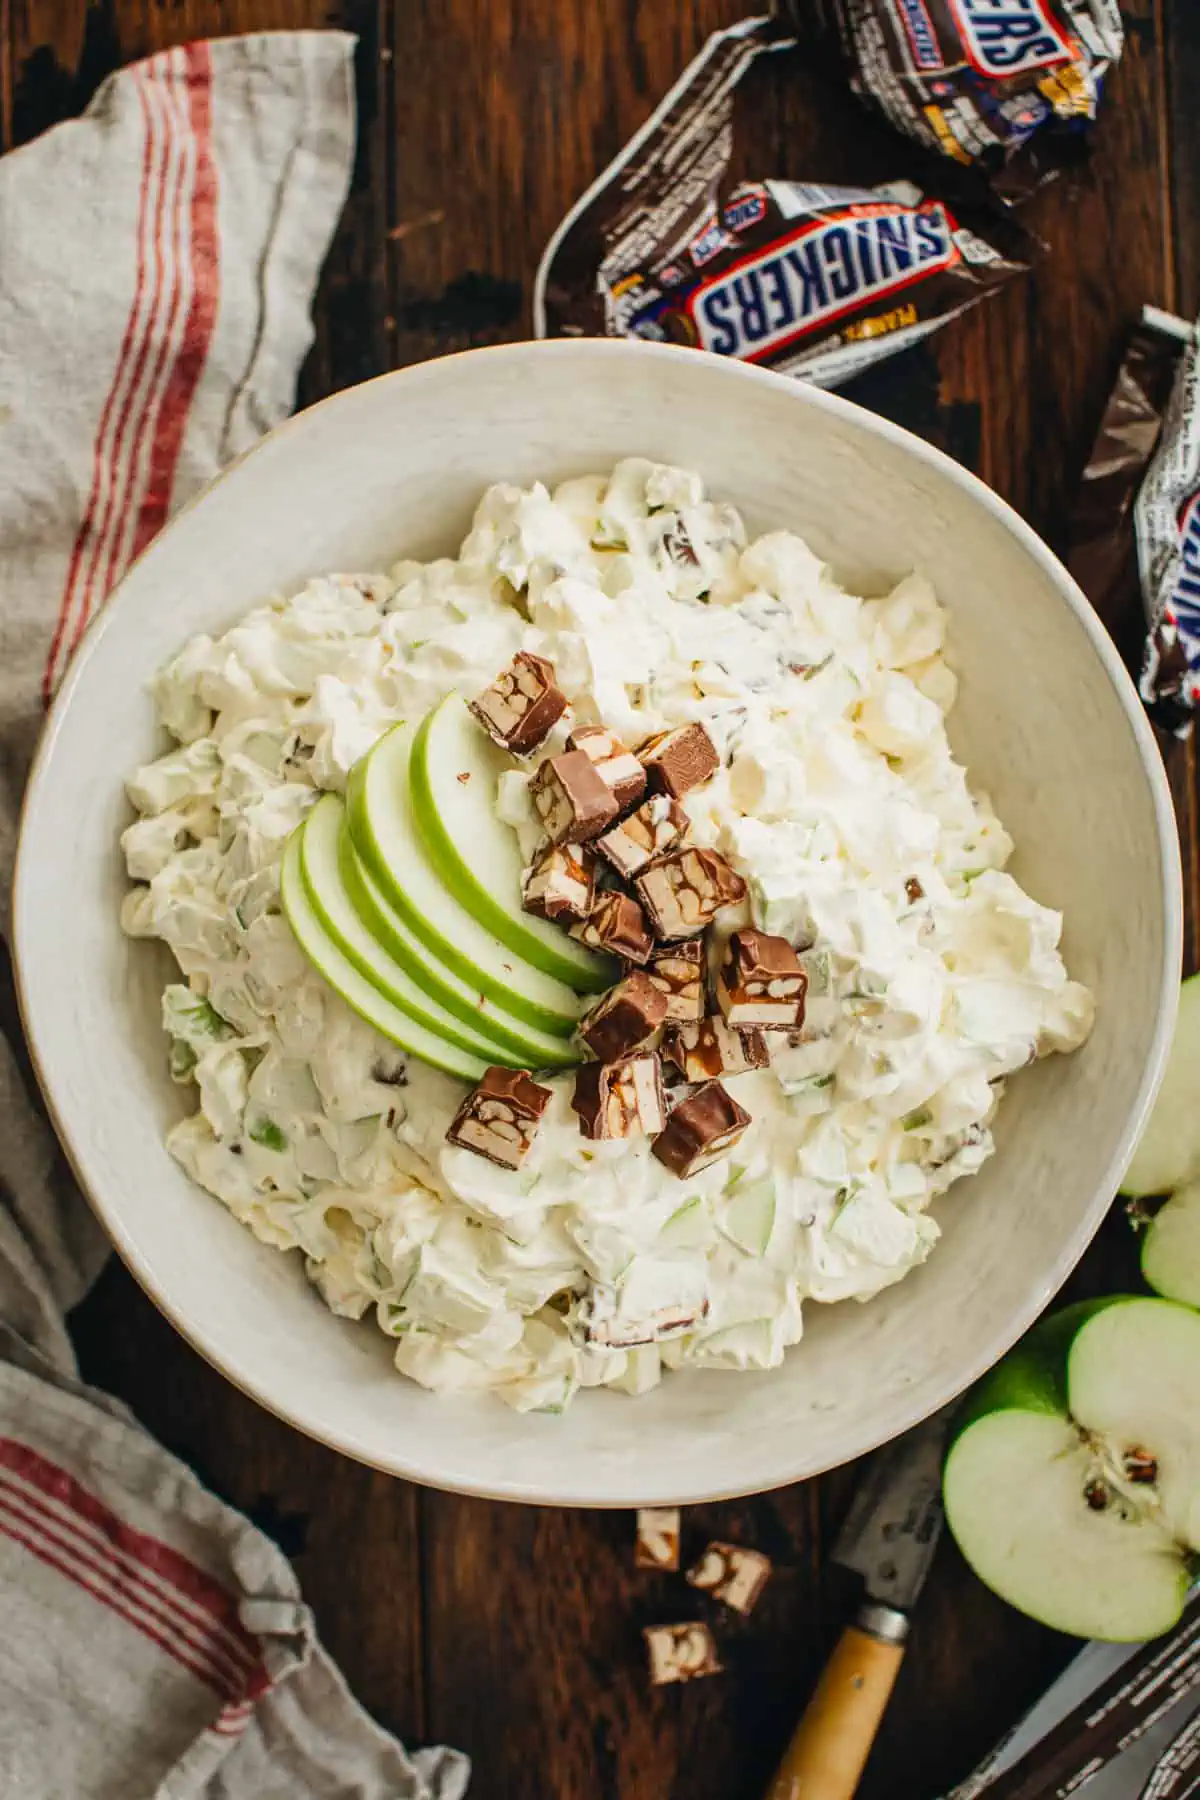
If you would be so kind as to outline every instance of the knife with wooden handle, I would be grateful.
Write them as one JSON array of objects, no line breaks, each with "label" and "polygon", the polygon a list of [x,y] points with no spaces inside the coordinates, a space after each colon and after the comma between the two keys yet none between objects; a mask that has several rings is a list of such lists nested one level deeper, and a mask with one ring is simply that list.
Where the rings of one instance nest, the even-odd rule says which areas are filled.
[{"label": "knife with wooden handle", "polygon": [[899,1671],[909,1630],[909,1614],[924,1584],[942,1528],[941,1477],[948,1418],[939,1414],[873,1459],[834,1548],[834,1560],[864,1576],[868,1598],[838,1642],[768,1791],[767,1800],[852,1800]]}]

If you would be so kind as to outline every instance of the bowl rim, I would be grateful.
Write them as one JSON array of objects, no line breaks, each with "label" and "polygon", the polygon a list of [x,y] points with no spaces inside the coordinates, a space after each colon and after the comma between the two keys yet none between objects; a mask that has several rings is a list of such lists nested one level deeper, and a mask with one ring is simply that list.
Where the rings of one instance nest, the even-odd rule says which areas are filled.
[{"label": "bowl rim", "polygon": [[[603,1509],[668,1503],[702,1504],[762,1493],[825,1473],[890,1441],[956,1400],[1015,1344],[1059,1291],[1091,1242],[1110,1206],[1156,1097],[1172,1041],[1182,969],[1184,917],[1182,861],[1174,807],[1164,764],[1135,686],[1104,626],[1064,564],[1020,514],[977,475],[914,433],[843,396],[756,365],[687,348],[627,338],[529,339],[460,351],[394,369],[337,392],[292,415],[236,457],[173,513],[157,537],[133,560],[88,627],[55,694],[39,735],[20,810],[12,887],[13,968],[20,1017],[42,1098],[74,1178],[128,1271],[185,1342],[237,1389],[299,1432],[356,1461],[421,1486],[497,1501]],[[55,1101],[51,1047],[41,1043],[25,980],[26,919],[35,907],[35,878],[26,848],[28,823],[35,812],[61,724],[130,576],[167,532],[246,462],[297,429],[315,413],[351,399],[365,388],[389,384],[401,389],[435,377],[442,364],[467,360],[571,359],[582,353],[590,357],[656,362],[679,361],[787,394],[795,403],[852,423],[909,455],[961,489],[1006,529],[1053,585],[1081,627],[1109,680],[1129,726],[1152,800],[1162,876],[1164,952],[1154,1035],[1138,1091],[1106,1173],[1063,1251],[1002,1328],[951,1374],[937,1376],[926,1400],[899,1410],[889,1428],[840,1460],[749,1486],[715,1483],[678,1496],[648,1490],[644,1497],[590,1498],[569,1487],[535,1490],[519,1479],[478,1483],[462,1477],[450,1480],[400,1450],[385,1458],[344,1430],[316,1428],[291,1405],[281,1402],[225,1347],[196,1325],[156,1286],[135,1239],[90,1183],[71,1122]]]}]

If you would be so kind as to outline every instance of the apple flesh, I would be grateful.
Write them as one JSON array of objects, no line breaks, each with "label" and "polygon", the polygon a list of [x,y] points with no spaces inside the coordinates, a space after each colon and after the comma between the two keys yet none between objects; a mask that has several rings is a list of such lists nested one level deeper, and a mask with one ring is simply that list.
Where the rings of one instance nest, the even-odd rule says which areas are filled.
[{"label": "apple flesh", "polygon": [[612,986],[617,977],[616,964],[569,937],[559,926],[524,910],[521,887],[523,864],[516,832],[495,813],[498,777],[514,766],[511,758],[491,741],[458,694],[451,694],[422,722],[412,745],[410,789],[413,814],[426,849],[445,886],[480,923],[522,959],[580,992],[598,993]]},{"label": "apple flesh", "polygon": [[1141,1270],[1146,1283],[1161,1296],[1200,1309],[1200,1179],[1171,1196],[1155,1215],[1148,1226],[1142,1245]]},{"label": "apple flesh", "polygon": [[344,874],[354,853],[344,842],[344,806],[335,795],[325,795],[307,816],[300,837],[301,869],[308,895],[329,936],[366,979],[387,999],[450,1042],[500,1064],[517,1068],[567,1066],[579,1061],[579,1054],[566,1039],[551,1035],[498,1010],[471,985],[440,964],[398,918],[385,921],[382,909],[374,915],[375,924],[387,922],[388,938],[383,940],[360,913]]},{"label": "apple flesh", "polygon": [[964,1408],[944,1469],[946,1520],[966,1560],[985,1583],[1011,1604],[1056,1630],[1111,1641],[1141,1641],[1171,1629],[1183,1610],[1200,1536],[1200,1314],[1167,1300],[1121,1296],[1071,1307],[1043,1322],[980,1384]]},{"label": "apple flesh", "polygon": [[1122,1183],[1122,1192],[1134,1198],[1170,1193],[1200,1178],[1200,974],[1183,983],[1174,1038],[1163,1081],[1149,1119]]},{"label": "apple flesh", "polygon": [[[410,772],[415,725],[399,725],[384,735],[352,771],[347,791],[347,820],[354,854],[388,906],[443,965],[498,1007],[542,1031],[567,1038],[573,1032],[584,1005],[576,992],[566,983],[521,959],[477,918],[444,883],[427,852],[415,820],[410,795]],[[369,913],[370,893],[362,901]]]},{"label": "apple flesh", "polygon": [[293,832],[285,851],[281,873],[280,893],[284,912],[301,949],[334,990],[364,1020],[403,1049],[447,1073],[477,1084],[486,1072],[491,1057],[474,1054],[417,1019],[378,991],[345,955],[325,927],[309,895],[302,873],[300,832]]}]

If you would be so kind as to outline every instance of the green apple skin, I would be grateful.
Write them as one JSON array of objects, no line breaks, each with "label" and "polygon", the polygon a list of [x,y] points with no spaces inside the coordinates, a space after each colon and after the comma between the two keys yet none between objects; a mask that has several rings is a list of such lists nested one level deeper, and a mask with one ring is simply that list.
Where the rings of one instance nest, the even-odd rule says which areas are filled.
[{"label": "green apple skin", "polygon": [[1141,1245],[1141,1273],[1148,1286],[1163,1297],[1200,1310],[1200,1179],[1177,1191],[1156,1213],[1146,1229]]},{"label": "green apple skin", "polygon": [[[419,728],[413,744],[410,785],[413,814],[427,850],[446,887],[491,932],[520,957],[581,993],[599,993],[612,986],[617,977],[616,964],[579,944],[556,925],[525,912],[521,902],[521,858],[515,832],[495,815],[492,802],[499,773],[512,766],[470,715],[459,695],[451,695],[429,714]],[[466,784],[458,781],[463,773],[471,778]]]},{"label": "green apple skin", "polygon": [[398,957],[376,939],[356,908],[343,879],[342,845],[345,809],[337,797],[329,793],[318,802],[301,826],[300,847],[301,870],[308,896],[331,940],[385,998],[449,1042],[503,1066],[529,1069],[547,1066],[564,1066],[579,1059],[566,1041],[496,1017],[477,992],[442,969],[417,945],[404,942],[399,921],[391,936],[402,953]]},{"label": "green apple skin", "polygon": [[301,869],[299,835],[294,832],[286,847],[281,874],[281,898],[284,912],[304,954],[327,982],[364,1021],[406,1051],[446,1073],[472,1083],[482,1080],[490,1061],[450,1043],[382,996],[343,953],[329,936],[309,898]]},{"label": "green apple skin", "polygon": [[1163,1080],[1148,1121],[1121,1184],[1122,1194],[1137,1199],[1171,1193],[1200,1177],[1200,973],[1182,983],[1175,1032]]},{"label": "green apple skin", "polygon": [[[347,821],[355,853],[387,902],[412,933],[455,975],[474,986],[497,1006],[541,1030],[565,1037],[572,1035],[584,1005],[572,987],[529,965],[483,926],[445,887],[428,857],[412,816],[408,777],[415,726],[401,725],[388,732],[353,769],[347,787]],[[386,806],[387,821],[380,816]]]}]

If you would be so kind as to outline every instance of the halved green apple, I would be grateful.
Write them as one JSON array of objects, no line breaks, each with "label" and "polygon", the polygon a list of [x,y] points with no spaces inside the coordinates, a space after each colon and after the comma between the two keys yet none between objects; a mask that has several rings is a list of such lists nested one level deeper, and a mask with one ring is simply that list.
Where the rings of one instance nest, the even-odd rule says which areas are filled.
[{"label": "halved green apple", "polygon": [[413,741],[410,780],[413,814],[430,857],[445,884],[484,927],[530,964],[581,992],[596,993],[611,987],[617,978],[616,964],[569,937],[560,926],[524,911],[521,892],[522,858],[516,832],[496,814],[496,793],[499,776],[515,765],[487,736],[458,694],[447,696],[424,720]]},{"label": "halved green apple", "polygon": [[1136,1642],[1170,1630],[1182,1612],[1200,1539],[1200,1314],[1163,1299],[1119,1296],[1071,1307],[1041,1323],[979,1386],[968,1402],[945,1464],[944,1488],[947,1522],[969,1565],[1002,1598],[1050,1627],[1083,1637]]},{"label": "halved green apple", "polygon": [[542,1030],[565,1037],[572,1033],[584,1006],[573,988],[525,961],[480,922],[446,885],[429,857],[415,821],[410,797],[409,772],[416,727],[405,723],[390,730],[353,769],[347,789],[347,818],[354,852],[390,907],[443,964],[504,1010]]},{"label": "halved green apple", "polygon": [[378,991],[344,954],[326,928],[313,905],[303,878],[299,832],[294,831],[286,846],[281,873],[281,897],[284,911],[300,946],[312,964],[355,1012],[382,1034],[426,1063],[471,1082],[479,1082],[491,1062],[491,1053],[474,1054],[417,1019]]},{"label": "halved green apple", "polygon": [[[581,1055],[566,1039],[542,1031],[503,1012],[437,960],[381,901],[374,903],[369,923],[359,910],[355,896],[365,894],[369,877],[354,868],[354,853],[345,836],[343,803],[330,793],[308,814],[300,834],[301,866],[306,888],[323,925],[340,949],[377,990],[422,1023],[466,1049],[489,1056],[496,1063],[525,1069],[575,1064]],[[354,888],[343,878],[349,871]]]}]

